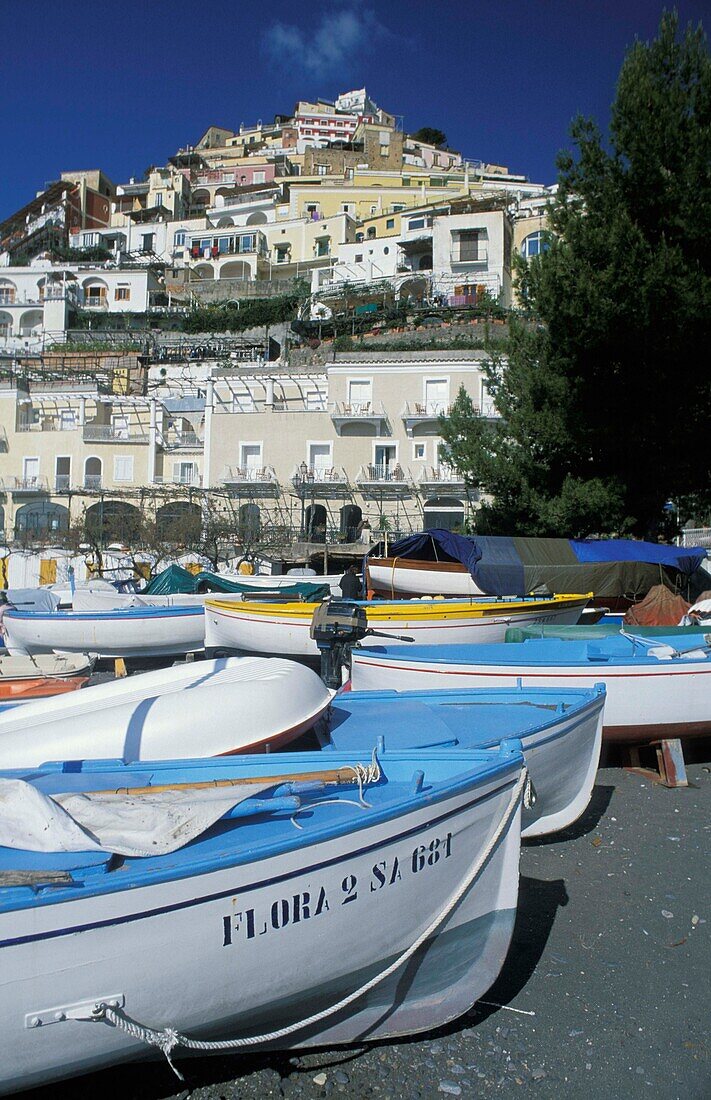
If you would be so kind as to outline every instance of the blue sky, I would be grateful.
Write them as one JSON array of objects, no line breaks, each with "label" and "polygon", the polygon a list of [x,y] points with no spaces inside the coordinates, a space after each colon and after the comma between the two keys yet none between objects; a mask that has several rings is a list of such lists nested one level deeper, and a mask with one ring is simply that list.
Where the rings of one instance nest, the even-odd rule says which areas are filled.
[{"label": "blue sky", "polygon": [[[0,0],[4,47],[0,67],[3,114],[3,153],[0,163],[0,219],[10,214],[61,171],[100,167],[117,183],[139,174],[151,163],[163,163],[178,147],[196,141],[210,122],[231,128],[291,111],[297,98],[328,97],[365,84],[377,103],[403,117],[406,130],[429,124],[445,130],[451,145],[471,157],[506,165],[538,182],[554,182],[556,152],[567,143],[570,120],[578,113],[594,116],[605,127],[619,66],[634,37],[652,38],[664,3],[651,0],[421,0],[302,2],[272,0],[264,5],[235,0],[122,0],[118,5],[101,0]],[[709,18],[709,0],[677,0],[682,24]]]}]

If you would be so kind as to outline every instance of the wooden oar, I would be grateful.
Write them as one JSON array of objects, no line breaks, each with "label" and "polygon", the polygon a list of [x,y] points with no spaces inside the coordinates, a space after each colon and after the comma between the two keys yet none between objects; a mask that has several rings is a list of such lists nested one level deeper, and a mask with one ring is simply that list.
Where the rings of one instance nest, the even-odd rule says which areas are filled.
[{"label": "wooden oar", "polygon": [[137,796],[167,791],[186,791],[216,788],[227,788],[236,786],[267,783],[271,786],[276,786],[284,783],[316,781],[333,785],[358,783],[358,777],[354,769],[348,767],[326,771],[298,773],[282,775],[267,775],[230,779],[195,782],[191,783],[178,783],[128,788],[106,789],[72,793],[91,795],[108,794],[107,793]]}]

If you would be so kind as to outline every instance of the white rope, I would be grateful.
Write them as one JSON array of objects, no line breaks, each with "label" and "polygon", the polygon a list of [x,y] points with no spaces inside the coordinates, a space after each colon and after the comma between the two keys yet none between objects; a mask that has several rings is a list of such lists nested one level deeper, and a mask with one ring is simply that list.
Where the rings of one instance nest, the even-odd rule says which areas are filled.
[{"label": "white rope", "polygon": [[513,789],[510,800],[500,821],[483,850],[443,908],[416,940],[385,969],[354,991],[330,1007],[303,1020],[265,1034],[222,1041],[202,1041],[190,1039],[172,1028],[157,1030],[139,1024],[104,1002],[98,1004],[94,1019],[103,1019],[132,1037],[160,1049],[179,1078],[183,1079],[171,1060],[171,1053],[176,1046],[204,1052],[237,1049],[269,1043],[316,1024],[346,1008],[380,984],[407,962],[448,917],[477,878],[516,811],[528,780],[528,773],[525,767]]}]

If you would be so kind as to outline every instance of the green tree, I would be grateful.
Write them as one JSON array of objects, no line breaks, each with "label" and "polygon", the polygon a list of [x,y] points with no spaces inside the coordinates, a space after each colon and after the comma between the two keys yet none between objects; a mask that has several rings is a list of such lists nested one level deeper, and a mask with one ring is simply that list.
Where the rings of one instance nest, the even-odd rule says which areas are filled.
[{"label": "green tree", "polygon": [[439,148],[445,144],[447,140],[446,134],[442,131],[436,128],[425,126],[417,130],[414,134],[410,135],[414,140],[426,144],[432,145]]},{"label": "green tree", "polygon": [[450,459],[473,484],[487,489],[495,499],[482,510],[480,528],[498,532],[561,535],[624,532],[650,534],[658,529],[665,500],[672,498],[683,508],[688,497],[697,511],[711,502],[711,386],[707,367],[711,333],[711,63],[701,27],[679,35],[677,15],[664,13],[656,41],[634,44],[623,63],[611,116],[609,144],[590,120],[576,119],[571,132],[577,153],[559,156],[558,192],[549,212],[551,231],[548,249],[526,263],[518,259],[518,287],[526,316],[511,322],[506,355],[492,354],[486,369],[489,392],[502,419],[495,422],[481,420],[461,393],[442,431]]}]

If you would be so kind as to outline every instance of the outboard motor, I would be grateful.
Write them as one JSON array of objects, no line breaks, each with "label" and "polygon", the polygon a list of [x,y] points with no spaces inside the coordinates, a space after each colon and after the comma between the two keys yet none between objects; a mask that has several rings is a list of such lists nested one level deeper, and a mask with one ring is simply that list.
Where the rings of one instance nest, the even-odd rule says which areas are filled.
[{"label": "outboard motor", "polygon": [[343,600],[326,600],[318,606],[314,613],[310,629],[310,635],[321,652],[321,677],[328,688],[339,689],[342,684],[342,668],[346,668],[350,671],[352,647],[366,636],[374,636],[412,642],[412,638],[380,632],[367,627],[366,608],[355,602]]}]

